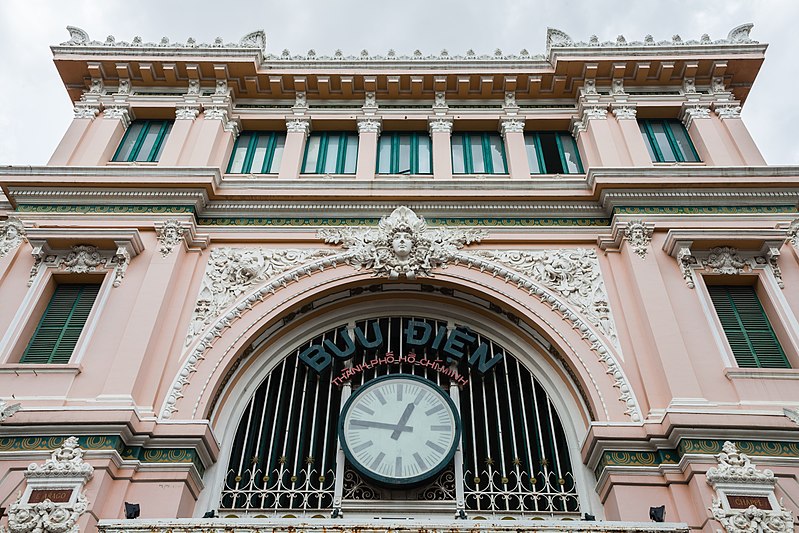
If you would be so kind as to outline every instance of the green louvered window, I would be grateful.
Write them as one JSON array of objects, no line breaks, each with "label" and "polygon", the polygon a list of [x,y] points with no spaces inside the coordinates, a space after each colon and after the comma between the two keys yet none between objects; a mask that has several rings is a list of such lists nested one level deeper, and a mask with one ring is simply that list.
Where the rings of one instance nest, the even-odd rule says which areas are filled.
[{"label": "green louvered window", "polygon": [[53,295],[21,359],[20,363],[41,364],[59,364],[68,363],[90,313],[100,288],[100,284],[63,284],[57,286]]},{"label": "green louvered window", "polygon": [[709,293],[726,336],[739,367],[748,368],[790,368],[787,358],[776,336],[752,286],[708,286]]},{"label": "green louvered window", "polygon": [[159,159],[172,126],[172,121],[158,120],[139,120],[133,122],[127,130],[113,158],[114,162],[157,162]]}]

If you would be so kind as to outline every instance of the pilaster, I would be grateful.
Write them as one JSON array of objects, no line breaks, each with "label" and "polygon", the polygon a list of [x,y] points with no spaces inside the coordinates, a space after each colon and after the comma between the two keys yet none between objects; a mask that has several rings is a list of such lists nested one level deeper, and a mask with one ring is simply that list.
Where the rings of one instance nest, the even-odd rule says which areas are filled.
[{"label": "pilaster", "polygon": [[305,144],[311,130],[311,118],[303,116],[291,116],[286,118],[287,135],[278,175],[278,179],[295,179],[299,177],[301,170],[305,148]]},{"label": "pilaster", "polygon": [[729,142],[726,142],[719,126],[717,118],[711,114],[712,102],[693,90],[693,81],[689,79],[684,82],[685,100],[682,106],[680,117],[693,142],[701,161],[713,165],[739,165],[743,163],[738,155],[730,150]]},{"label": "pilaster", "polygon": [[525,124],[523,119],[515,116],[501,117],[499,129],[504,141],[507,158],[509,175],[513,179],[526,179],[530,177],[530,171],[529,164],[527,160],[524,138],[524,130]]},{"label": "pilaster", "polygon": [[162,166],[177,166],[180,162],[181,156],[189,145],[189,137],[194,123],[201,111],[201,106],[199,102],[199,80],[191,80],[189,85],[188,92],[184,95],[182,103],[175,105],[175,120],[169,135],[166,140],[158,164]]},{"label": "pilaster", "polygon": [[382,123],[380,118],[376,116],[366,116],[358,118],[357,124],[359,136],[359,141],[356,174],[356,179],[361,180],[365,180],[374,179],[376,171],[377,148],[379,135],[381,131]]},{"label": "pilaster", "polygon": [[637,121],[637,104],[629,101],[629,95],[625,92],[622,79],[614,79],[611,89],[611,96],[613,100],[610,106],[612,114],[615,118],[618,131],[621,135],[621,142],[624,148],[624,160],[625,164],[638,167],[643,166],[651,166],[652,162],[650,158]]},{"label": "pilaster", "polygon": [[453,119],[446,117],[432,117],[428,119],[428,126],[432,142],[433,170],[433,175],[434,179],[452,179],[453,175],[452,165],[451,144],[451,135],[453,124]]},{"label": "pilaster", "polygon": [[118,102],[105,107],[98,119],[91,121],[90,129],[85,135],[70,161],[70,164],[91,166],[98,165],[105,165],[110,162],[131,122],[135,118],[127,102]]},{"label": "pilaster", "polygon": [[226,155],[230,153],[234,142],[239,133],[239,124],[238,119],[232,117],[232,100],[226,80],[219,79],[216,83],[215,93],[210,97],[210,102],[204,104],[202,117],[196,126],[198,130],[191,151],[185,164],[201,166],[223,166]]},{"label": "pilaster", "polygon": [[712,91],[716,96],[716,100],[713,104],[713,110],[719,121],[720,127],[735,148],[744,165],[766,165],[765,160],[742,120],[740,102],[733,99],[732,94],[724,89],[723,78],[719,77],[713,79]]}]

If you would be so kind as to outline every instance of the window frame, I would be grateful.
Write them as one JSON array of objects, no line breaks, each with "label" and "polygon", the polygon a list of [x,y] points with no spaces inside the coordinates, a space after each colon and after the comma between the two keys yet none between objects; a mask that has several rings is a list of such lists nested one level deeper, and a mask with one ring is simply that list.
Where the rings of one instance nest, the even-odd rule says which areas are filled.
[{"label": "window frame", "polygon": [[[112,162],[136,162],[140,163],[145,162],[158,162],[166,139],[171,131],[173,121],[165,119],[151,120],[135,120],[127,129],[112,158]],[[137,161],[142,146],[152,126],[160,122],[159,131],[155,141],[150,151],[145,160]],[[118,159],[124,145],[131,133],[133,125],[143,123],[143,126],[137,135],[136,140],[128,155],[125,159]]]},{"label": "window frame", "polygon": [[[112,276],[106,272],[83,275],[77,275],[54,272],[48,268],[42,268],[25,295],[7,329],[0,340],[0,367],[11,367],[16,369],[43,368],[78,368],[87,351],[88,345],[93,336],[113,288]],[[100,284],[100,288],[68,363],[20,363],[22,356],[55,291],[55,287],[60,284],[77,284]]]},{"label": "window frame", "polygon": [[[540,175],[557,174],[584,174],[585,172],[577,144],[569,132],[555,131],[551,132],[543,131],[532,131],[528,132],[524,132],[525,144],[525,148],[527,145],[527,139],[532,137],[535,148],[535,154],[539,169],[544,170],[540,172],[534,172],[530,167],[530,174]],[[554,134],[557,149],[561,165],[562,172],[550,172],[546,165],[541,144],[540,134],[545,134],[550,133]],[[562,139],[563,135],[568,135],[571,140],[572,146],[576,155],[577,161],[578,172],[568,172],[568,165],[565,156]]]},{"label": "window frame", "polygon": [[[44,311],[37,324],[19,360],[19,364],[39,364],[43,365],[60,364],[67,364],[71,361],[80,340],[86,328],[87,324],[97,302],[102,287],[102,283],[57,283]],[[70,309],[66,317],[59,326],[45,326],[45,321],[49,316],[54,307],[59,290],[65,290],[69,288],[78,288],[78,292],[69,304]],[[50,348],[49,355],[46,356],[46,360],[26,360],[29,356],[37,359],[41,356],[31,354],[30,352],[43,328],[58,330],[57,339]],[[88,288],[91,288],[95,291],[88,309],[82,322],[79,326],[70,325],[76,310],[81,305],[87,305],[82,300]],[[57,353],[61,348],[62,341],[70,329],[78,329],[78,333],[65,361],[63,353]]]},{"label": "window frame", "polygon": [[[301,170],[300,174],[338,174],[355,175],[357,172],[357,157],[359,148],[359,137],[357,133],[346,131],[324,131],[309,134],[312,136],[318,136],[320,141],[316,161],[316,165],[314,171],[310,172],[306,170],[306,165],[308,157],[310,143],[306,140]],[[325,171],[325,165],[327,160],[329,141],[332,136],[337,136],[339,141],[337,146],[336,167],[334,172]],[[350,172],[345,172],[347,161],[347,157],[348,139],[354,138],[356,143],[354,171]]]},{"label": "window frame", "polygon": [[[457,135],[462,137],[461,146],[463,150],[463,162],[464,172],[455,172],[453,169],[453,174],[462,175],[476,174],[481,175],[508,175],[508,170],[506,150],[504,141],[500,135],[495,133],[475,131],[477,132],[456,132],[451,135],[451,138]],[[491,147],[490,140],[492,137],[498,139],[502,148],[501,153],[504,169],[501,173],[494,171],[493,159],[491,156]],[[472,153],[472,136],[479,136],[484,169],[481,173],[474,171],[474,159]],[[450,153],[453,167],[455,169],[455,156],[452,150],[452,144],[454,144],[451,139]]]},{"label": "window frame", "polygon": [[[285,148],[286,133],[279,131],[266,131],[253,130],[241,132],[236,141],[230,156],[226,172],[230,174],[277,174],[279,171],[271,172],[265,172],[264,170],[272,167],[275,155],[275,150],[279,137],[283,136],[283,145]],[[266,153],[260,171],[253,172],[252,166],[259,139],[268,135],[270,137],[267,142]],[[232,172],[232,168],[236,152],[240,145],[242,137],[248,134],[250,135],[241,171],[237,172]]]},{"label": "window frame", "polygon": [[[653,163],[702,163],[688,131],[680,121],[672,119],[639,119],[638,123],[645,141],[650,149],[650,153],[655,156]],[[652,123],[657,123],[661,124],[670,147],[675,156],[676,161],[665,161],[662,150],[652,129]],[[671,124],[677,124],[682,128],[686,136],[693,160],[686,160],[686,155],[680,147],[671,129]]]},{"label": "window frame", "polygon": [[[376,174],[385,175],[432,175],[433,166],[432,155],[432,141],[427,133],[423,132],[414,132],[392,131],[381,134],[377,147]],[[399,170],[400,148],[400,137],[410,135],[411,139],[410,152],[410,168],[409,172],[402,172]],[[419,138],[427,138],[429,145],[429,172],[419,172]],[[384,139],[390,138],[390,144],[389,171],[385,172],[380,172],[380,149]]]}]

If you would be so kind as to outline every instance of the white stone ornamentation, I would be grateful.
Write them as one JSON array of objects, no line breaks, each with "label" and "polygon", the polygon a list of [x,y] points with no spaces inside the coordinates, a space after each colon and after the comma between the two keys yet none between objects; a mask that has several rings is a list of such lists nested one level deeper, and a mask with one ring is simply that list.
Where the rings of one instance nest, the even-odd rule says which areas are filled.
[{"label": "white stone ornamentation", "polygon": [[14,404],[10,404],[0,399],[0,423],[6,420],[12,416],[17,412],[21,410],[21,404],[18,403]]},{"label": "white stone ornamentation", "polygon": [[197,105],[176,105],[175,116],[176,120],[195,120],[199,114],[201,108]]},{"label": "white stone ornamentation", "polygon": [[215,85],[214,96],[229,96],[230,92],[228,85],[228,81],[225,79],[217,79]]},{"label": "white stone ornamentation", "polygon": [[636,120],[637,114],[637,110],[635,104],[612,104],[611,109],[613,114],[617,120]]},{"label": "white stone ornamentation", "polygon": [[18,219],[14,217],[11,217],[0,223],[0,259],[17,248],[22,242],[26,241],[26,232],[23,223]]},{"label": "white stone ornamentation", "polygon": [[684,94],[697,94],[698,92],[695,85],[695,78],[685,78],[683,81],[683,87],[682,89]]},{"label": "white stone ornamentation", "polygon": [[438,117],[429,119],[428,125],[430,133],[442,132],[451,134],[453,126],[453,119],[440,117]]},{"label": "white stone ornamentation", "polygon": [[653,232],[653,228],[648,226],[641,220],[632,220],[627,223],[624,232],[624,236],[626,240],[635,253],[642,259],[646,258],[647,253]]},{"label": "white stone ornamentation", "polygon": [[500,131],[503,138],[509,133],[523,133],[524,131],[525,124],[524,120],[516,118],[503,118],[500,122]]},{"label": "white stone ornamentation", "polygon": [[710,92],[713,94],[718,94],[727,93],[726,88],[724,82],[724,78],[720,76],[714,77],[712,79]]},{"label": "white stone ornamentation", "polygon": [[769,246],[764,257],[766,262],[770,267],[773,275],[778,286],[782,289],[785,287],[782,275],[782,273],[777,261],[780,255],[779,247],[775,246]]},{"label": "white stone ornamentation", "polygon": [[799,248],[799,217],[790,223],[788,230],[787,241],[795,247]]},{"label": "white stone ornamentation", "polygon": [[589,249],[577,248],[575,249],[558,249],[531,251],[478,250],[469,254],[487,258],[507,266],[518,272],[530,277],[545,287],[555,292],[576,308],[586,319],[611,341],[614,346],[618,347],[618,339],[596,253]]},{"label": "white stone ornamentation", "polygon": [[692,269],[698,265],[697,258],[693,255],[689,246],[684,246],[679,249],[677,256],[677,259],[680,270],[688,288],[692,289],[695,288],[695,283]]},{"label": "white stone ornamentation", "polygon": [[714,110],[721,120],[732,119],[741,119],[741,106],[735,103],[731,103],[727,104],[714,104]]},{"label": "white stone ornamentation", "polygon": [[187,95],[196,96],[200,96],[200,81],[197,79],[190,79],[188,83]]},{"label": "white stone ornamentation", "polygon": [[581,89],[581,95],[595,96],[599,94],[596,87],[596,83],[595,79],[590,78],[585,80],[583,87]]},{"label": "white stone ornamentation", "polygon": [[[89,502],[80,491],[87,481],[93,477],[94,468],[83,460],[84,451],[78,446],[78,439],[73,436],[66,439],[60,448],[53,451],[50,458],[43,464],[31,463],[24,474],[29,490],[8,508],[8,533],[79,533],[77,522],[81,515],[87,510]],[[31,490],[46,490],[54,487],[66,490],[72,490],[72,495],[67,502],[53,502],[49,499],[35,503],[27,503]]]},{"label": "white stone ornamentation", "polygon": [[117,92],[114,94],[127,96],[131,94],[131,83],[129,79],[120,79],[118,85]]},{"label": "white stone ornamentation", "polygon": [[581,122],[587,124],[591,120],[603,120],[607,118],[608,109],[606,104],[588,104],[583,107],[583,111],[581,117]]},{"label": "white stone ornamentation", "polygon": [[379,134],[381,130],[382,122],[379,118],[373,117],[362,117],[357,120],[357,126],[359,134],[364,133],[375,133]]},{"label": "white stone ornamentation", "polygon": [[617,78],[612,80],[610,91],[610,96],[622,96],[627,94],[624,89],[623,80],[622,78]]},{"label": "white stone ornamentation", "polygon": [[479,241],[487,235],[486,231],[475,229],[445,228],[429,229],[424,218],[417,215],[409,207],[399,206],[388,217],[382,217],[376,229],[362,228],[323,229],[318,232],[318,236],[331,244],[339,244],[348,251],[346,261],[358,270],[365,269],[373,270],[375,276],[386,276],[390,279],[397,279],[401,276],[411,280],[421,276],[429,277],[433,275],[432,270],[438,267],[445,268],[447,264],[452,261],[456,252],[464,246]]},{"label": "white stone ornamentation", "polygon": [[209,106],[204,109],[204,118],[208,120],[219,120],[226,121],[228,115],[228,111],[225,107],[219,106]]},{"label": "white stone ornamentation", "polygon": [[[769,469],[759,470],[746,454],[739,452],[737,447],[733,442],[725,441],[721,453],[716,456],[719,466],[711,468],[707,471],[706,480],[714,489],[719,497],[714,497],[710,510],[714,518],[721,523],[727,533],[747,533],[786,532],[793,531],[793,517],[777,499],[774,494],[776,479],[773,472]],[[729,495],[753,496],[768,502],[769,508],[764,509],[754,505],[744,508],[734,508],[729,505]]]},{"label": "white stone ornamentation", "polygon": [[98,251],[96,247],[91,245],[75,245],[63,261],[62,265],[67,272],[76,273],[85,273],[93,271],[99,266],[104,264],[104,259]]},{"label": "white stone ornamentation", "polygon": [[183,241],[185,237],[186,230],[180,220],[175,219],[171,219],[156,227],[157,239],[160,246],[159,251],[162,257],[168,256],[173,250],[177,246]]},{"label": "white stone ornamentation", "polygon": [[307,249],[219,248],[211,252],[209,260],[196,302],[185,344],[186,346],[232,303],[249,289],[260,284],[281,273],[317,258],[335,254],[329,250]]},{"label": "white stone ornamentation", "polygon": [[376,97],[376,93],[372,91],[367,91],[365,94],[363,108],[366,109],[377,109],[378,107]]},{"label": "white stone ornamentation", "polygon": [[311,122],[309,118],[295,118],[286,118],[286,127],[288,133],[303,133],[306,137],[309,135],[311,128]]},{"label": "white stone ornamentation", "polygon": [[706,268],[710,269],[714,274],[723,274],[734,275],[741,274],[748,263],[744,258],[740,256],[737,249],[733,247],[716,247],[711,249],[707,257],[702,260],[702,265]]},{"label": "white stone ornamentation", "polygon": [[447,110],[448,106],[446,102],[446,93],[442,91],[436,91],[434,95],[434,99],[433,110]]},{"label": "white stone ornamentation", "polygon": [[129,108],[126,106],[113,105],[105,108],[103,112],[103,119],[116,119],[120,120],[124,127],[126,128],[130,125],[131,121],[131,114]]},{"label": "white stone ornamentation", "polygon": [[100,107],[98,104],[90,103],[78,102],[75,106],[73,110],[73,118],[78,119],[95,119],[100,112]]},{"label": "white stone ornamentation", "polygon": [[516,101],[516,97],[515,93],[511,91],[506,91],[504,98],[504,103],[503,107],[508,115],[514,115],[518,112],[519,107]]},{"label": "white stone ornamentation", "polygon": [[687,129],[691,126],[694,120],[705,119],[710,118],[710,105],[702,103],[688,103],[683,105],[680,118]]}]

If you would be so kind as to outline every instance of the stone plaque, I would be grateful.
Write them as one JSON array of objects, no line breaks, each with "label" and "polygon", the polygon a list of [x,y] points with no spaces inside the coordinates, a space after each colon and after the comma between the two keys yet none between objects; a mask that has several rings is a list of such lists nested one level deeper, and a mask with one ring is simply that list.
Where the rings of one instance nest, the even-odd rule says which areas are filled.
[{"label": "stone plaque", "polygon": [[769,500],[767,496],[737,495],[733,495],[727,494],[727,499],[731,509],[746,509],[752,506],[758,509],[773,510]]},{"label": "stone plaque", "polygon": [[73,489],[35,489],[31,491],[28,503],[40,503],[47,499],[55,503],[68,503],[73,493]]}]

